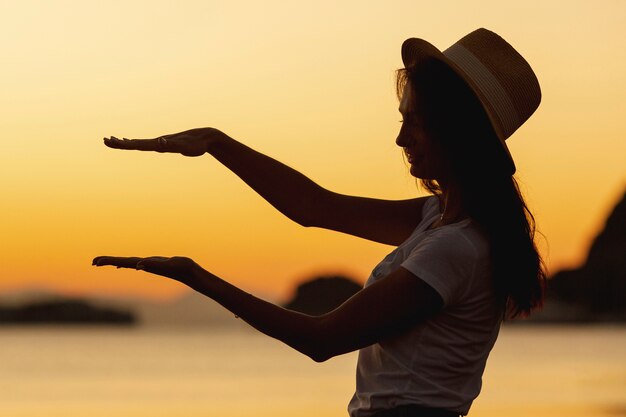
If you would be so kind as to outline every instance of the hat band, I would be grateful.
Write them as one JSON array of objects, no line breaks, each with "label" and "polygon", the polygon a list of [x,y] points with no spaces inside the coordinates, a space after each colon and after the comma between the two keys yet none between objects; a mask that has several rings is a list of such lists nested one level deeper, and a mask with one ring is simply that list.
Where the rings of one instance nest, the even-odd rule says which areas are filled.
[{"label": "hat band", "polygon": [[520,118],[515,108],[511,99],[505,89],[491,72],[475,55],[458,42],[444,51],[443,54],[460,67],[478,87],[495,112],[502,125],[504,135],[507,139],[520,125]]}]

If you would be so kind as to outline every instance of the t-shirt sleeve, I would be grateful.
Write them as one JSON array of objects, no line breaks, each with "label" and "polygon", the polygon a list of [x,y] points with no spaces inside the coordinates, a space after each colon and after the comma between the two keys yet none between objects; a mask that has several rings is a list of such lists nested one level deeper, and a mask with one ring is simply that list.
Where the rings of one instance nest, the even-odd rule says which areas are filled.
[{"label": "t-shirt sleeve", "polygon": [[434,215],[439,213],[438,197],[434,196],[430,196],[425,203],[422,209],[422,215],[423,221],[428,219]]},{"label": "t-shirt sleeve", "polygon": [[446,306],[456,303],[462,298],[472,279],[476,261],[476,254],[474,249],[462,234],[457,231],[439,231],[427,237],[415,247],[406,259],[402,262],[401,266],[421,279],[438,292]]}]

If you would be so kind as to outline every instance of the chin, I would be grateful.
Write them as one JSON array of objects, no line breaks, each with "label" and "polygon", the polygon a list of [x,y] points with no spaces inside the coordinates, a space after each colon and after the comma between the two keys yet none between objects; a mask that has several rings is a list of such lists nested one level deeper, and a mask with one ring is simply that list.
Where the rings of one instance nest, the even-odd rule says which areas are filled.
[{"label": "chin", "polygon": [[428,175],[428,173],[418,167],[414,166],[411,166],[410,170],[410,174],[415,178],[425,180],[434,179],[432,175]]},{"label": "chin", "polygon": [[433,166],[426,166],[418,164],[414,164],[410,166],[410,174],[414,177],[421,180],[433,180],[437,181],[438,178],[441,178],[441,176]]}]

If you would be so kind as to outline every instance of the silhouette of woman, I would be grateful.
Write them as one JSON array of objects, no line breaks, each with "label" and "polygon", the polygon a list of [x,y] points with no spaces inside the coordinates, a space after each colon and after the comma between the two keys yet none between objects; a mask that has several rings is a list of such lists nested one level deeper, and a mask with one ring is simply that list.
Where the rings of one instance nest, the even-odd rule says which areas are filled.
[{"label": "silhouette of woman", "polygon": [[397,247],[375,267],[363,289],[335,310],[321,316],[311,316],[288,310],[254,297],[212,274],[187,257],[96,257],[92,264],[132,268],[174,279],[209,297],[263,333],[277,339],[318,362],[359,349],[356,391],[348,407],[351,417],[425,417],[466,415],[479,392],[485,364],[503,320],[524,316],[542,305],[545,271],[534,242],[534,220],[523,199],[513,176],[516,168],[504,141],[533,114],[541,99],[540,87],[532,69],[520,54],[497,34],[482,28],[465,36],[443,52],[422,39],[409,38],[402,45],[403,68],[397,72],[397,88],[402,124],[396,142],[404,151],[413,177],[419,178],[432,196],[399,201],[380,200],[338,194],[323,188],[297,171],[243,145],[215,128],[200,128],[152,139],[103,139],[107,146],[118,149],[179,153],[186,156],[212,155],[287,217],[303,226],[326,228]]}]

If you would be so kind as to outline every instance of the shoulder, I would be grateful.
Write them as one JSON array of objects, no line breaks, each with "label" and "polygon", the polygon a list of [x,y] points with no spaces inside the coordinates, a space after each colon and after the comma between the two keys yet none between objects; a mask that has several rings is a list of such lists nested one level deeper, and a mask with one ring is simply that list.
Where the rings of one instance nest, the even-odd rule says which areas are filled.
[{"label": "shoulder", "polygon": [[470,219],[467,219],[455,224],[448,225],[431,230],[426,231],[426,237],[416,246],[412,252],[416,252],[425,250],[429,252],[440,252],[445,255],[456,257],[461,257],[480,258],[488,254],[489,246],[487,237],[481,231],[479,227]]},{"label": "shoulder", "polygon": [[487,237],[478,225],[472,219],[467,219],[455,224],[449,225],[448,227],[444,227],[432,234],[433,240],[438,240],[455,249],[463,251],[469,255],[471,254],[477,257],[485,256],[489,249],[489,242]]},{"label": "shoulder", "polygon": [[422,216],[424,219],[435,214],[440,214],[439,204],[439,200],[437,196],[433,195],[427,197],[423,197]]},{"label": "shoulder", "polygon": [[489,262],[489,246],[486,238],[471,221],[467,220],[458,224],[450,225],[427,231],[425,237],[414,247],[401,266],[426,282],[438,291],[444,300],[446,305],[458,301],[467,288],[474,280],[475,273],[484,271]]}]

